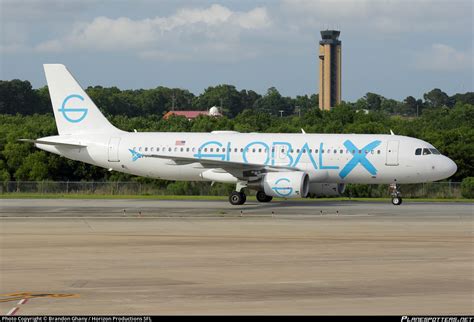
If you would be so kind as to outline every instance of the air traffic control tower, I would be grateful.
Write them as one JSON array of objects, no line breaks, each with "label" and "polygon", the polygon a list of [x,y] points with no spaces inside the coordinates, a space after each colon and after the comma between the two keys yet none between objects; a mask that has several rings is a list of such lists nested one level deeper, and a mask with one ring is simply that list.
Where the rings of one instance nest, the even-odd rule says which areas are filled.
[{"label": "air traffic control tower", "polygon": [[323,30],[321,33],[322,39],[319,43],[319,106],[321,110],[328,110],[335,106],[341,102],[341,42],[338,38],[340,34],[340,31],[334,30]]}]

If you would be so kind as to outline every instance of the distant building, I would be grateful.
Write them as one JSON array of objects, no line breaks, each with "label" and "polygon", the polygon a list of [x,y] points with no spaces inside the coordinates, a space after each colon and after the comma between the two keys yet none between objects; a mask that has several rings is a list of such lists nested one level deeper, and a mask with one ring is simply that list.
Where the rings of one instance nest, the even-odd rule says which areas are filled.
[{"label": "distant building", "polygon": [[171,115],[182,116],[186,117],[189,120],[193,119],[201,115],[204,115],[218,117],[223,116],[220,112],[218,107],[214,106],[209,109],[209,111],[170,111],[166,113],[163,117],[163,119],[168,119]]},{"label": "distant building", "polygon": [[321,35],[322,39],[319,43],[319,108],[322,110],[329,110],[341,102],[341,42],[338,38],[340,34],[340,31],[334,30],[322,30]]}]

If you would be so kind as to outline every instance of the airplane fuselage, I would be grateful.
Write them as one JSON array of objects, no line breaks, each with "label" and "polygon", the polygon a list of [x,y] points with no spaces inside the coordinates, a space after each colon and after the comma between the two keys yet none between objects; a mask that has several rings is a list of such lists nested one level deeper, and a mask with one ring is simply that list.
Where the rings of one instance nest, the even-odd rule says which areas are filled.
[{"label": "airplane fuselage", "polygon": [[[76,142],[87,145],[87,149],[75,149],[37,144],[39,148],[76,160],[113,170],[146,177],[173,180],[236,182],[232,176],[217,173],[205,175],[207,168],[203,168],[198,162],[180,162],[162,158],[149,158],[143,156],[150,155],[178,156],[209,160],[231,161],[269,166],[285,166],[308,173],[311,182],[380,184],[385,183],[416,183],[440,180],[452,174],[457,167],[450,159],[440,154],[434,154],[435,149],[431,144],[418,139],[395,135],[359,134],[286,134],[240,133],[228,131],[216,131],[211,133],[185,133],[181,132],[155,133],[136,133],[120,132],[111,136],[87,135],[56,136],[42,139],[69,142]],[[420,154],[416,154],[416,149],[422,149]],[[431,150],[427,154],[423,149]]]}]

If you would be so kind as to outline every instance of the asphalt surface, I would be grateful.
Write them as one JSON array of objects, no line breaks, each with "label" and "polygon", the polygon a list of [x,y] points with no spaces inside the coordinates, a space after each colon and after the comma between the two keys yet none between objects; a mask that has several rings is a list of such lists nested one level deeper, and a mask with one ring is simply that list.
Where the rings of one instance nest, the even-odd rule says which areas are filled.
[{"label": "asphalt surface", "polygon": [[306,201],[286,201],[263,204],[252,202],[240,207],[231,206],[225,201],[107,200],[64,200],[0,200],[0,314],[30,315],[43,314],[395,314],[399,315],[426,314],[474,314],[474,205],[470,203],[405,203],[398,207],[389,203]]}]

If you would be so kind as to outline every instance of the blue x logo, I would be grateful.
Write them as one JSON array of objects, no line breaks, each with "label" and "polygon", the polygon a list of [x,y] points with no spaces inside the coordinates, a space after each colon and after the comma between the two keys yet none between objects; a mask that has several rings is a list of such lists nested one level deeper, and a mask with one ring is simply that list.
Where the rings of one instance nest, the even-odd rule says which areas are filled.
[{"label": "blue x logo", "polygon": [[137,152],[131,149],[128,150],[131,152],[132,156],[132,161],[136,161],[138,159],[143,157],[143,154]]},{"label": "blue x logo", "polygon": [[377,170],[369,161],[366,157],[367,153],[381,144],[380,140],[373,141],[361,149],[358,149],[350,140],[346,140],[343,145],[349,150],[353,157],[345,166],[338,175],[343,179],[360,163],[371,175],[376,175]]}]

